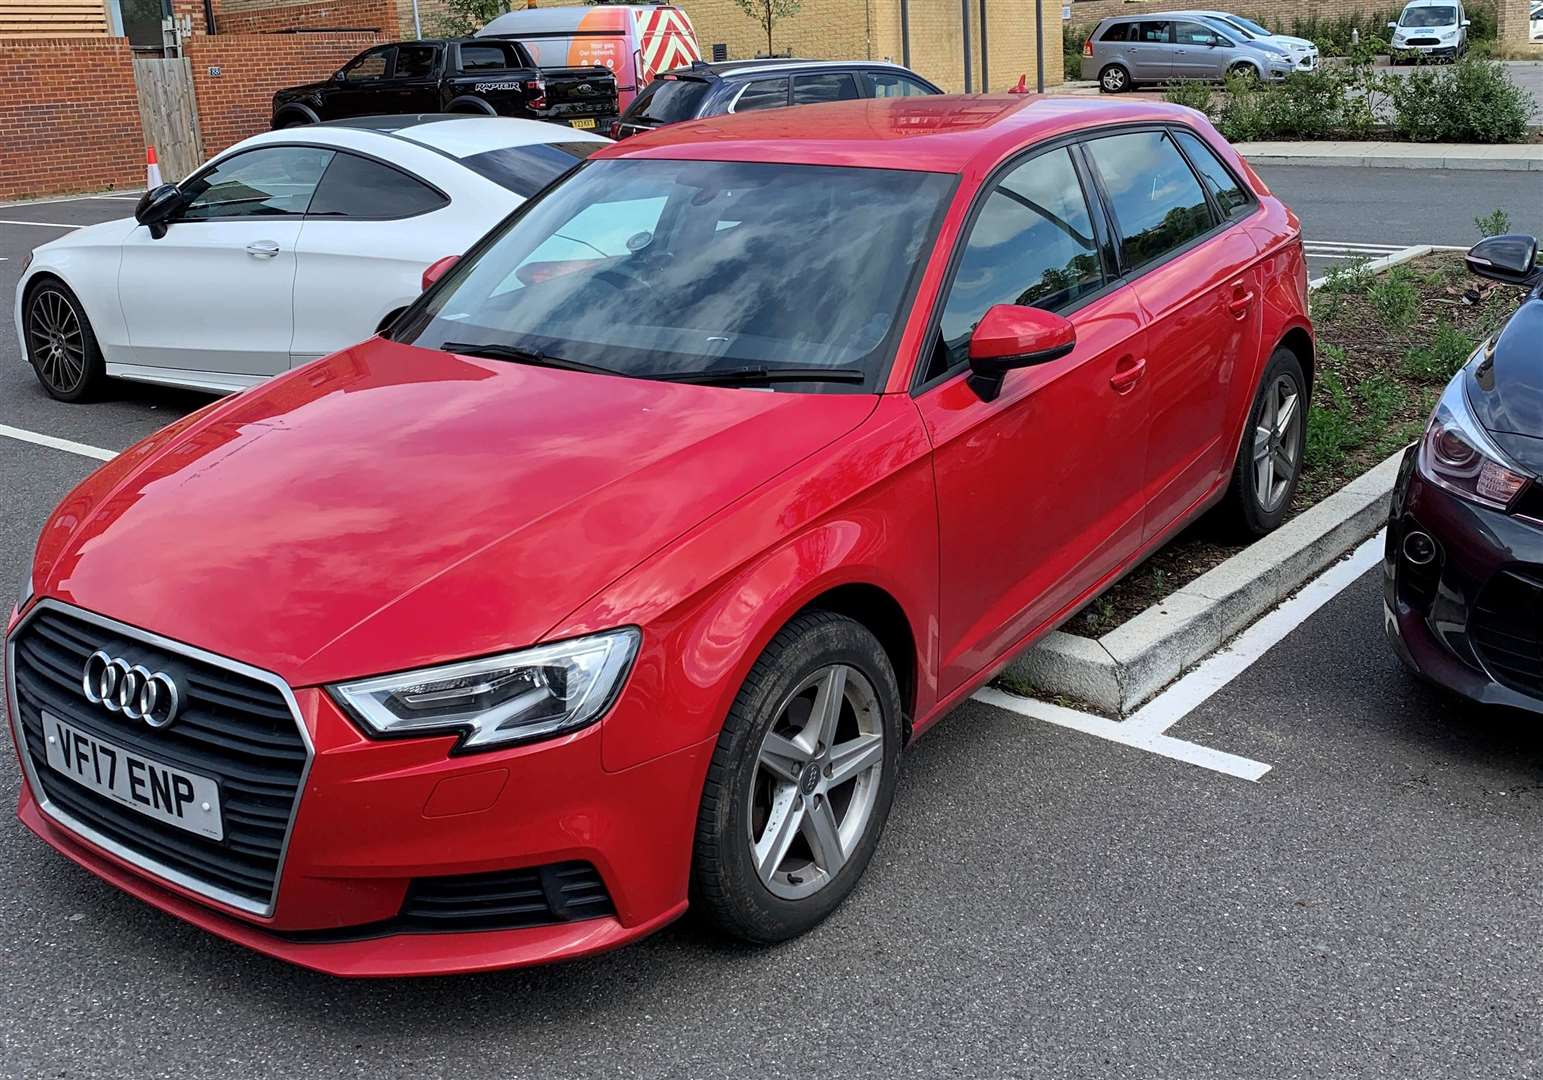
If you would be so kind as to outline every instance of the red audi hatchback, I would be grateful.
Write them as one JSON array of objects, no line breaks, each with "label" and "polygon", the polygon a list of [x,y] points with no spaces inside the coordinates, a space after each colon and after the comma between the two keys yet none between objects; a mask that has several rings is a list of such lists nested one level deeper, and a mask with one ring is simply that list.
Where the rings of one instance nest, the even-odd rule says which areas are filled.
[{"label": "red audi hatchback", "polygon": [[1210,506],[1253,534],[1280,523],[1298,478],[1313,357],[1298,222],[1197,113],[1160,104],[1026,97],[865,100],[683,124],[606,149],[482,240],[388,333],[193,414],[118,456],[70,494],[46,525],[6,649],[10,713],[24,775],[20,819],[68,857],[162,909],[268,954],[341,975],[436,973],[528,964],[603,950],[648,934],[692,907],[732,935],[769,943],[809,930],[848,895],[870,861],[894,795],[900,750],[1009,659]]}]

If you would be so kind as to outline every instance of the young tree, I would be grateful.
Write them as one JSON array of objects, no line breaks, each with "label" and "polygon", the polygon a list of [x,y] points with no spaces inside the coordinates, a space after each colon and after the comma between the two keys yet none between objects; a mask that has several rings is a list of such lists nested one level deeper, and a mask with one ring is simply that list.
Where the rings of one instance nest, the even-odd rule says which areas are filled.
[{"label": "young tree", "polygon": [[766,33],[768,56],[773,53],[773,29],[776,24],[795,15],[800,11],[802,0],[734,0],[737,6],[762,26]]},{"label": "young tree", "polygon": [[441,36],[452,37],[470,35],[509,8],[507,0],[445,0],[442,13],[436,21],[434,32]]}]

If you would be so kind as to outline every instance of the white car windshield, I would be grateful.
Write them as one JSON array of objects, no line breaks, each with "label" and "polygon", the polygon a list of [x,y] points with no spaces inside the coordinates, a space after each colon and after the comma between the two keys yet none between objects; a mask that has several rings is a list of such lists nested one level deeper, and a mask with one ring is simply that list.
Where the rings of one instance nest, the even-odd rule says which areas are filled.
[{"label": "white car windshield", "polygon": [[1400,23],[1403,27],[1428,28],[1454,25],[1456,21],[1456,8],[1447,6],[1426,6],[1408,8],[1404,11]]}]

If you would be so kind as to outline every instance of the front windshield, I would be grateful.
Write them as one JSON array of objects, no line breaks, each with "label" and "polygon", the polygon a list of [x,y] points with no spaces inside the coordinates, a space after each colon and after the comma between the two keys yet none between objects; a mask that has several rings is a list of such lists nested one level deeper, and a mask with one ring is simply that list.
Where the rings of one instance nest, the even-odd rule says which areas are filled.
[{"label": "front windshield", "polygon": [[1408,7],[1403,13],[1400,23],[1406,27],[1436,27],[1452,25],[1456,22],[1455,8],[1448,6]]},{"label": "front windshield", "polygon": [[782,164],[621,159],[590,162],[515,217],[479,256],[456,265],[444,287],[400,332],[398,340],[461,352],[511,350],[638,377],[689,378],[712,372],[798,368],[813,373],[809,381],[777,382],[774,389],[834,392],[876,389],[892,355],[910,288],[927,255],[952,178],[938,173]]},{"label": "front windshield", "polygon": [[1273,33],[1259,23],[1240,16],[1229,16],[1227,21],[1241,28],[1256,37],[1271,37]]}]

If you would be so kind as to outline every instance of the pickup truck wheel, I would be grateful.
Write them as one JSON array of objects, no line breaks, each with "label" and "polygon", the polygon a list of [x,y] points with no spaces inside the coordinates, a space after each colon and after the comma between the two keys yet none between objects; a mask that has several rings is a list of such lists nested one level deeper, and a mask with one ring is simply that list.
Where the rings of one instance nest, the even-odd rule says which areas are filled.
[{"label": "pickup truck wheel", "polygon": [[698,819],[692,871],[693,906],[721,930],[748,941],[770,945],[803,934],[829,915],[853,889],[871,858],[892,802],[897,778],[901,728],[899,691],[889,659],[874,635],[853,619],[815,610],[798,616],[779,632],[758,659],[730,709],[709,768]]},{"label": "pickup truck wheel", "polygon": [[74,403],[89,400],[106,380],[104,359],[89,322],[78,299],[63,283],[54,279],[46,279],[29,290],[23,312],[24,336],[28,359],[45,390],[57,400]]}]

